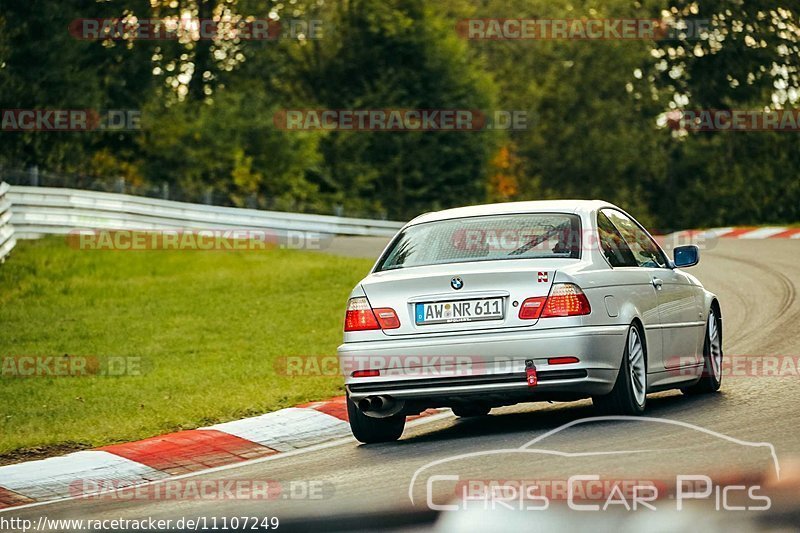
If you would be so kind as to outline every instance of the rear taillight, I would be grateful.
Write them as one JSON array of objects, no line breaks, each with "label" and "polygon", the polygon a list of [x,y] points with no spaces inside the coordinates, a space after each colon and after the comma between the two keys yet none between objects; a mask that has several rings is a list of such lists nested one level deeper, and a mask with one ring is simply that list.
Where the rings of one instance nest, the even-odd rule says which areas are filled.
[{"label": "rear taillight", "polygon": [[553,285],[543,310],[541,314],[541,318],[550,317],[561,317],[586,315],[591,312],[591,308],[587,298],[581,289],[577,285],[570,283],[559,283]]},{"label": "rear taillight", "polygon": [[395,329],[400,327],[400,322],[394,310],[390,308],[380,308],[373,310],[376,316],[381,328],[385,330],[390,329]]},{"label": "rear taillight", "polygon": [[540,317],[542,310],[547,299],[546,297],[533,297],[525,300],[522,304],[519,313],[519,318],[524,320],[537,319]]},{"label": "rear taillight", "polygon": [[523,320],[533,320],[541,318],[575,316],[585,315],[591,313],[591,307],[584,293],[577,285],[570,283],[557,283],[552,286],[549,297],[534,297],[524,300],[519,311],[519,318]]},{"label": "rear taillight", "polygon": [[349,300],[345,319],[344,332],[383,329],[395,329],[400,327],[400,322],[394,310],[390,308],[380,308],[373,310],[370,306],[366,297],[356,297]]},{"label": "rear taillight", "polygon": [[378,322],[366,298],[364,297],[358,297],[349,299],[345,320],[344,331],[356,331],[380,329]]}]

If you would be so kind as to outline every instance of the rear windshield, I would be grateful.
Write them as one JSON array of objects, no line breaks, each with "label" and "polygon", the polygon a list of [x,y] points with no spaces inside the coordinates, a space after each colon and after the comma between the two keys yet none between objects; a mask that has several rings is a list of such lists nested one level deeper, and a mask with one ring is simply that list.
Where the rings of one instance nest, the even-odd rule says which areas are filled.
[{"label": "rear windshield", "polygon": [[554,213],[497,215],[445,220],[420,224],[408,227],[395,239],[389,250],[383,255],[376,268],[376,272],[403,268],[450,263],[512,259],[561,258],[580,258],[580,221],[577,215]]}]

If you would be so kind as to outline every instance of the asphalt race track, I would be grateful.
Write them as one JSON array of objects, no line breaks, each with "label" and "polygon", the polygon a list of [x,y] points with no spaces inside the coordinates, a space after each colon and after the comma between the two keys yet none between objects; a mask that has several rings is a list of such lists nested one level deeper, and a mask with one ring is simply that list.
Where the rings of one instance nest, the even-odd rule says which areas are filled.
[{"label": "asphalt race track", "polygon": [[[116,500],[112,498],[63,501],[4,513],[0,516],[64,518],[161,518],[243,516],[277,516],[281,521],[346,513],[406,509],[428,511],[426,481],[431,474],[458,475],[460,480],[522,479],[561,480],[575,474],[596,474],[608,479],[671,479],[677,475],[702,474],[717,479],[741,479],[752,474],[774,475],[776,468],[767,446],[752,446],[745,443],[770,443],[774,449],[784,477],[800,457],[800,377],[784,366],[784,377],[742,375],[725,377],[720,394],[688,397],[675,390],[648,396],[648,417],[687,424],[670,424],[647,419],[640,421],[599,421],[576,424],[536,442],[532,447],[582,455],[571,456],[519,451],[520,446],[564,424],[595,415],[589,401],[557,404],[528,404],[493,410],[492,416],[461,420],[446,412],[408,427],[399,443],[363,446],[349,439],[222,469],[189,478],[193,480],[274,480],[284,488],[275,500]],[[701,264],[689,270],[721,298],[725,357],[800,356],[800,301],[796,298],[800,280],[800,240],[747,240],[723,239],[701,254]],[[430,492],[437,503],[445,503],[455,490],[452,484],[436,482]],[[422,471],[411,490],[416,506],[409,499],[410,482],[416,471],[431,462],[469,453],[477,454],[434,465]],[[359,239],[357,253],[375,256],[384,243]],[[331,252],[348,251],[347,240],[334,239]],[[314,487],[311,498],[303,488]],[[300,487],[293,495],[289,486]]]}]

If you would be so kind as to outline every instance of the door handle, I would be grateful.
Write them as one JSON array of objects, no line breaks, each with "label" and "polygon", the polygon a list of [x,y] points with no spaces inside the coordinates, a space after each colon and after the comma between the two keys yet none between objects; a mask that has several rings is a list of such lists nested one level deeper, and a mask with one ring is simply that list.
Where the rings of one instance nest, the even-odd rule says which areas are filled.
[{"label": "door handle", "polygon": [[663,281],[659,278],[653,277],[652,279],[652,283],[655,289],[657,290],[661,290],[663,285]]}]

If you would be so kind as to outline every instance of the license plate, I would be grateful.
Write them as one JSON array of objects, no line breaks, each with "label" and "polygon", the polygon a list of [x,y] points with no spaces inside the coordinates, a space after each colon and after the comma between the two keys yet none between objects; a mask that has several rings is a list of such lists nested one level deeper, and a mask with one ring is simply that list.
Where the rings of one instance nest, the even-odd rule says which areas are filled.
[{"label": "license plate", "polygon": [[419,303],[415,304],[415,320],[417,325],[424,325],[446,323],[468,322],[486,320],[499,320],[503,318],[503,312],[502,297],[476,300],[462,300],[447,302]]}]

